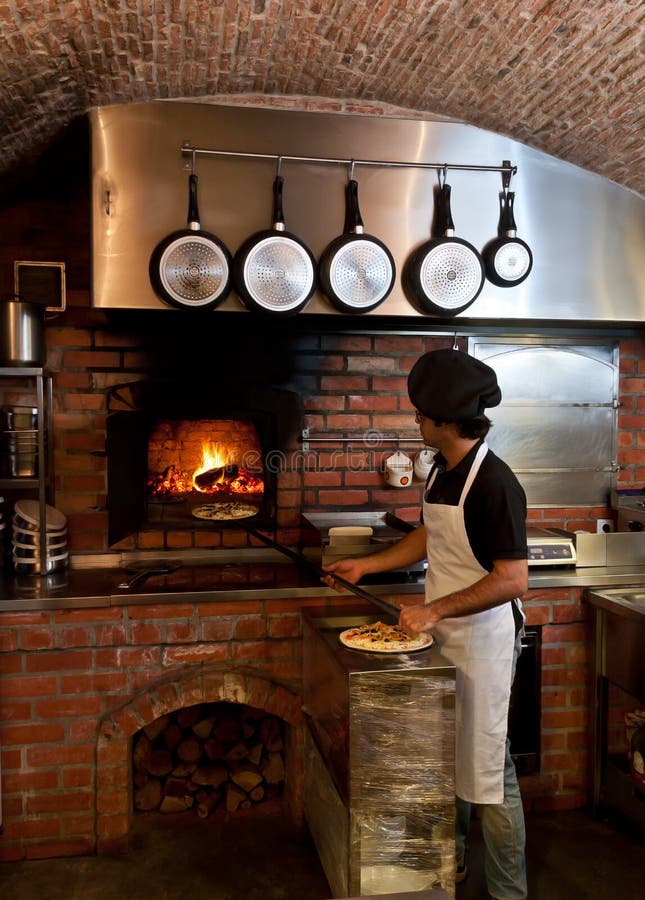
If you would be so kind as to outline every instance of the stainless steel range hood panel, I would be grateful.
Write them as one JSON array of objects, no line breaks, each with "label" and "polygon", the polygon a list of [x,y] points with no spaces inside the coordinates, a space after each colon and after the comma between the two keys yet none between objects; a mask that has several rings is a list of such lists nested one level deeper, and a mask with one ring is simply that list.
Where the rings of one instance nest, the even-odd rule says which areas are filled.
[{"label": "stainless steel range hood panel", "polygon": [[[189,160],[180,151],[185,142],[201,148],[274,155],[498,166],[507,158],[519,168],[510,185],[515,192],[518,233],[533,249],[535,267],[526,281],[514,288],[498,288],[487,282],[475,303],[456,318],[463,320],[517,320],[636,323],[645,319],[645,202],[642,197],[604,179],[497,134],[452,122],[217,106],[209,104],[159,101],[92,109],[93,304],[102,308],[170,309],[153,291],[148,278],[149,256],[160,239],[186,225]],[[422,314],[412,305],[401,287],[401,270],[411,250],[430,236],[436,172],[430,168],[356,167],[365,230],[386,242],[398,267],[395,287],[386,301],[366,317],[403,316],[437,322],[447,320]],[[270,226],[274,160],[211,156],[197,156],[202,228],[217,235],[234,252],[251,233]],[[284,162],[286,227],[304,240],[318,259],[328,242],[343,230],[346,166],[337,164]],[[497,234],[500,173],[449,170],[456,234],[481,248]],[[342,316],[318,291],[300,315],[319,314]],[[217,310],[246,311],[240,300],[233,294]]]}]

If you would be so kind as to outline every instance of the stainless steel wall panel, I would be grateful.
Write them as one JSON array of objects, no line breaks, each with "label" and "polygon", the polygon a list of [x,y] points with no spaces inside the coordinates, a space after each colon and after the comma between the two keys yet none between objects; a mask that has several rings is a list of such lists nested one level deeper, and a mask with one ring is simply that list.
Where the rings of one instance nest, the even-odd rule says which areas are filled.
[{"label": "stainless steel wall panel", "polygon": [[470,352],[490,365],[497,374],[502,392],[502,405],[489,411],[493,426],[487,439],[492,449],[510,465],[522,484],[530,506],[600,506],[609,504],[609,494],[616,481],[618,371],[618,345],[613,341],[590,343],[562,339],[541,344],[538,338],[486,338],[477,336],[469,339]]},{"label": "stainless steel wall panel", "polygon": [[[261,154],[404,162],[499,166],[506,158],[519,168],[512,180],[518,233],[532,248],[535,266],[526,281],[514,288],[498,288],[487,282],[477,300],[457,320],[530,320],[543,322],[641,322],[645,316],[645,199],[608,181],[503,136],[458,123],[219,106],[209,104],[157,101],[90,110],[92,137],[93,304],[102,308],[169,309],[153,292],[148,276],[149,256],[161,238],[186,225],[188,160],[180,151],[184,142],[202,148]],[[437,320],[418,311],[404,293],[399,275],[411,250],[430,236],[436,170],[358,166],[355,170],[366,231],[383,240],[393,253],[398,275],[392,294],[367,317],[404,316]],[[271,224],[271,184],[276,167],[273,160],[198,156],[201,227],[217,235],[234,252],[247,236]],[[283,166],[287,228],[306,242],[318,259],[328,242],[343,230],[345,165],[287,162]],[[500,173],[449,170],[456,234],[480,248],[497,234]],[[301,314],[340,314],[318,291]],[[232,293],[217,310],[245,311],[239,299]]]}]

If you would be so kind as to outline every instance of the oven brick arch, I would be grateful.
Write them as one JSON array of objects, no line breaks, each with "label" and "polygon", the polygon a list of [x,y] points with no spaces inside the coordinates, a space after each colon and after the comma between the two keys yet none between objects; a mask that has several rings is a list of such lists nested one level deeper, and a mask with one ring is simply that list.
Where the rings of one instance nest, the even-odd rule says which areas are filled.
[{"label": "oven brick arch", "polygon": [[119,854],[127,850],[132,813],[131,790],[131,742],[135,733],[160,717],[182,708],[202,703],[223,701],[255,707],[280,718],[287,724],[286,751],[289,761],[287,782],[285,786],[287,807],[294,822],[302,823],[303,731],[302,699],[285,687],[254,674],[241,671],[224,670],[220,667],[200,665],[151,684],[126,703],[106,714],[98,724],[96,746],[96,850],[99,855]]}]

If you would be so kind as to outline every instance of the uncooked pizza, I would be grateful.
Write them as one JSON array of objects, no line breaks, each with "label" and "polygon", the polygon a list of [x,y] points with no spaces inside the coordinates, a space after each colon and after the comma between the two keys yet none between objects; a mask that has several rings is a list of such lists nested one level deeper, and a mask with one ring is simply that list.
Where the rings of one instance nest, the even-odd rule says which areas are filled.
[{"label": "uncooked pizza", "polygon": [[257,507],[251,504],[238,501],[229,501],[202,505],[192,509],[192,515],[198,518],[208,520],[228,520],[246,518],[256,515],[258,511]]},{"label": "uncooked pizza", "polygon": [[413,638],[402,626],[383,623],[379,621],[371,624],[366,624],[345,630],[339,636],[341,643],[352,649],[381,653],[396,653],[407,652],[424,649],[431,646],[433,642],[432,636],[422,633]]}]

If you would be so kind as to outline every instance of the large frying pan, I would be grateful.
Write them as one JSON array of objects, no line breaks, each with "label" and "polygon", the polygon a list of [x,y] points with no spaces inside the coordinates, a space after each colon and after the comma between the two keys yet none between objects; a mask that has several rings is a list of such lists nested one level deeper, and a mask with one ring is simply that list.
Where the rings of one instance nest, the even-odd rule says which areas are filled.
[{"label": "large frying pan", "polygon": [[311,252],[301,240],[286,230],[283,212],[283,193],[284,179],[278,174],[275,178],[273,186],[273,225],[271,229],[259,231],[246,240],[238,250],[233,261],[233,278],[236,290],[243,302],[250,310],[292,316],[304,307],[314,292],[316,281],[316,262]]},{"label": "large frying pan", "polygon": [[489,281],[500,287],[512,287],[524,281],[531,271],[533,260],[532,253],[528,245],[522,240],[517,237],[517,233],[513,210],[515,193],[504,191],[500,198],[499,237],[487,244],[483,251],[483,256],[486,274]]},{"label": "large frying pan", "polygon": [[346,211],[344,233],[333,240],[324,251],[320,259],[318,271],[322,290],[329,300],[341,311],[349,313],[365,313],[379,306],[387,297],[393,288],[395,277],[395,264],[391,253],[384,243],[375,237],[365,233],[358,202],[358,182],[350,177],[346,187]]},{"label": "large frying pan", "polygon": [[173,232],[160,242],[152,253],[149,266],[150,281],[157,295],[168,304],[178,308],[203,309],[213,308],[223,301],[230,291],[232,283],[231,278],[232,257],[226,246],[216,237],[208,232],[201,230],[198,203],[198,179],[194,169],[189,178],[189,196],[187,228]]},{"label": "large frying pan", "polygon": [[404,270],[404,287],[423,312],[447,316],[455,315],[470,306],[481,292],[485,279],[484,266],[480,255],[474,246],[462,239],[454,237],[454,223],[452,218],[450,201],[451,187],[443,182],[438,193],[438,220],[442,225],[443,236],[430,239],[418,247],[407,260]]}]

